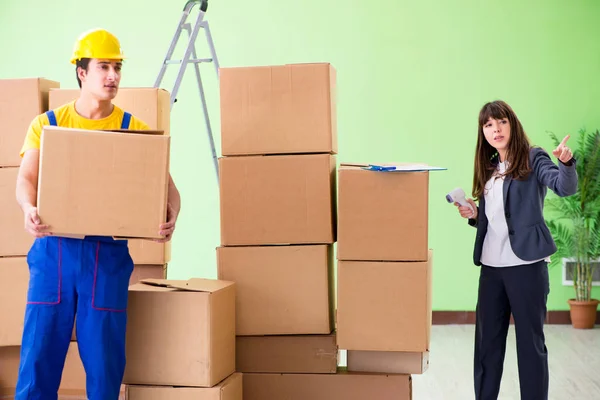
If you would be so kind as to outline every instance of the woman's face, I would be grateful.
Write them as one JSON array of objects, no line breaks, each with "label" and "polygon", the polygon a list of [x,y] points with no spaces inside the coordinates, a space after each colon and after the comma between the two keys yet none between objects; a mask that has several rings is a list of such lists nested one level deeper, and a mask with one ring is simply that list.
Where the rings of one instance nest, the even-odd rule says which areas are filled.
[{"label": "woman's face", "polygon": [[510,139],[511,129],[509,121],[506,117],[498,120],[491,118],[490,117],[483,127],[483,132],[486,139],[490,145],[500,151],[506,150]]}]

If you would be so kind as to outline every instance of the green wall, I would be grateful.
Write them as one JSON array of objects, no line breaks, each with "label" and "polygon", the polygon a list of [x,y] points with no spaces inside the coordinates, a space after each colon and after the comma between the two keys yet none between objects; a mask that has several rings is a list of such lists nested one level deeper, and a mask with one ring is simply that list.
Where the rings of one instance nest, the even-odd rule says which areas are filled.
[{"label": "green wall", "polygon": [[[474,230],[466,225],[453,207],[444,202],[445,193],[458,185],[470,192],[478,110],[485,101],[500,98],[512,104],[534,142],[551,150],[546,130],[562,135],[576,132],[580,127],[600,128],[600,24],[600,4],[596,0],[562,1],[411,1],[367,2],[307,0],[294,2],[277,0],[211,1],[208,14],[221,66],[262,65],[301,62],[330,61],[338,70],[339,161],[412,161],[447,167],[449,171],[432,173],[430,183],[430,246],[435,250],[433,307],[437,310],[473,310],[475,304],[478,270],[471,262]],[[161,1],[152,6],[148,0],[105,0],[101,2],[85,0],[28,1],[4,0],[0,6],[0,78],[42,76],[60,81],[65,88],[76,87],[73,68],[69,63],[72,45],[80,32],[99,25],[117,34],[128,57],[121,86],[152,86],[185,1]],[[183,208],[174,240],[169,278],[216,277],[215,247],[219,244],[218,192],[193,73],[190,69],[172,114],[172,173],[183,195]],[[202,70],[217,144],[219,140],[218,92],[215,72],[208,67]],[[566,300],[574,291],[560,284],[560,268],[553,268],[549,309],[567,309]],[[172,66],[165,85],[168,90],[177,70]]]}]

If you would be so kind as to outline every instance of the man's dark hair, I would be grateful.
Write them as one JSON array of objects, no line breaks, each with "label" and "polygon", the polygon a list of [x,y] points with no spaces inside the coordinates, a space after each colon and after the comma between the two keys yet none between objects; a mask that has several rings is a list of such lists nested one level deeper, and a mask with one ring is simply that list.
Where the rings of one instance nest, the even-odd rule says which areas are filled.
[{"label": "man's dark hair", "polygon": [[76,78],[79,86],[81,89],[81,81],[78,75],[78,68],[82,68],[83,70],[87,71],[91,59],[89,58],[83,58],[81,59],[76,61]]}]

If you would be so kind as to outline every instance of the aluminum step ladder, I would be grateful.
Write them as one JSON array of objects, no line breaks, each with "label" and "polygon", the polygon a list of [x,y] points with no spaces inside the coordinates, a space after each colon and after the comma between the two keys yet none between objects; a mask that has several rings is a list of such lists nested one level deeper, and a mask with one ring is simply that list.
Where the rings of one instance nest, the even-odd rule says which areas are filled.
[{"label": "aluminum step ladder", "polygon": [[[217,76],[219,80],[219,65],[208,22],[205,18],[208,5],[208,0],[189,0],[185,5],[184,9],[173,38],[166,55],[157,78],[154,85],[155,88],[160,88],[168,66],[172,64],[179,64],[179,70],[173,88],[170,92],[170,107],[173,108],[186,68],[190,64],[194,64],[196,76],[202,104],[208,136],[213,158],[217,181],[219,181],[218,162],[212,130],[205,96],[202,82],[199,63],[213,63]],[[211,55],[211,58],[197,58],[195,43],[201,27],[204,31]],[[189,39],[182,59],[173,59],[173,54],[183,30],[188,31]],[[191,24],[187,21],[192,10],[196,5],[199,6],[199,12],[195,23],[192,30]]]}]

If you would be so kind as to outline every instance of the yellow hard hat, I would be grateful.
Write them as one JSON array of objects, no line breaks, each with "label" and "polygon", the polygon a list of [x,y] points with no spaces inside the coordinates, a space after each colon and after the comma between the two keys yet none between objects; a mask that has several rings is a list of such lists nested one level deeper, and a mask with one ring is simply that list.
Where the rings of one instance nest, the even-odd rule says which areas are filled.
[{"label": "yellow hard hat", "polygon": [[109,59],[124,59],[119,40],[111,33],[103,29],[94,29],[83,33],[77,40],[74,46],[72,59],[70,63],[75,64],[77,60],[84,58]]}]

